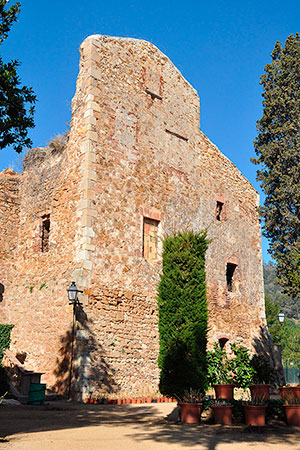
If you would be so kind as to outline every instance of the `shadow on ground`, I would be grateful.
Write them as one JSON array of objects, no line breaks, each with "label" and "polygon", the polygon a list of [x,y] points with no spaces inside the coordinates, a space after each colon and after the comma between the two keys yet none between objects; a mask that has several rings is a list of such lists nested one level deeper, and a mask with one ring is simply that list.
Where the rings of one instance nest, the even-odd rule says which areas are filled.
[{"label": "shadow on ground", "polygon": [[97,427],[97,432],[101,435],[101,427],[112,427],[115,433],[122,429],[123,436],[136,443],[136,448],[147,448],[147,443],[156,443],[168,445],[172,448],[205,448],[209,450],[215,450],[219,445],[224,444],[235,446],[245,443],[261,448],[266,444],[280,446],[284,448],[290,447],[299,448],[300,428],[289,428],[283,422],[267,426],[261,429],[250,429],[241,424],[228,427],[202,424],[196,425],[185,425],[168,422],[165,417],[172,409],[172,405],[166,406],[154,405],[140,405],[136,406],[124,405],[87,405],[62,402],[52,402],[48,405],[43,407],[24,406],[16,407],[0,405],[0,435],[3,442],[9,441],[15,435],[57,430],[63,430],[87,427]]}]

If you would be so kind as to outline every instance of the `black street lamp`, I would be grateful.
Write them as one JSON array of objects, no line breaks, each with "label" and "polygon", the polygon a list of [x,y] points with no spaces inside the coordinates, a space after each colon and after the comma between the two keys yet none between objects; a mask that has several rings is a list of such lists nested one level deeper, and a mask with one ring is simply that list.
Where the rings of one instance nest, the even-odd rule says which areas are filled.
[{"label": "black street lamp", "polygon": [[76,311],[77,307],[81,305],[81,304],[78,299],[78,293],[83,293],[83,291],[79,290],[76,285],[74,281],[73,281],[71,285],[67,290],[69,302],[70,305],[73,305],[73,319],[72,330],[71,351],[70,368],[69,377],[68,396],[68,400],[70,399],[71,389],[72,375],[73,369],[74,347],[75,325]]}]

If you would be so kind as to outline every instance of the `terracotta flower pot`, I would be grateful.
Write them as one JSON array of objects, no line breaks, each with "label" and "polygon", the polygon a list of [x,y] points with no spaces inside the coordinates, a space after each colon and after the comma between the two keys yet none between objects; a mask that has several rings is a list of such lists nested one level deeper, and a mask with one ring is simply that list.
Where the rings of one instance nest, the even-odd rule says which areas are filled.
[{"label": "terracotta flower pot", "polygon": [[218,406],[212,406],[213,411],[214,415],[214,419],[216,424],[224,424],[228,425],[232,424],[232,410],[233,406],[229,405],[220,406],[222,405]]},{"label": "terracotta flower pot", "polygon": [[200,420],[202,403],[179,403],[181,414],[181,419],[182,423],[186,423],[191,424],[199,423]]},{"label": "terracotta flower pot", "polygon": [[249,386],[250,392],[251,392],[251,396],[252,400],[254,398],[260,399],[263,398],[267,400],[270,398],[270,385],[268,384],[255,384],[257,385],[253,385]]},{"label": "terracotta flower pot", "polygon": [[296,385],[298,386],[289,386],[279,387],[279,391],[281,398],[286,399],[290,399],[290,400],[296,397],[299,397],[300,399],[300,385]]},{"label": "terracotta flower pot", "polygon": [[229,400],[232,400],[233,398],[234,385],[232,384],[217,384],[213,385],[215,392],[216,398],[221,398]]},{"label": "terracotta flower pot", "polygon": [[287,420],[287,424],[293,426],[300,426],[300,404],[296,404],[294,405],[288,404],[290,405],[284,405]]},{"label": "terracotta flower pot", "polygon": [[265,418],[266,410],[267,406],[257,406],[245,404],[244,403],[243,408],[244,408],[245,420],[246,425],[259,426],[264,426],[265,424]]},{"label": "terracotta flower pot", "polygon": [[146,403],[152,403],[152,398],[148,397],[150,398],[146,398]]}]

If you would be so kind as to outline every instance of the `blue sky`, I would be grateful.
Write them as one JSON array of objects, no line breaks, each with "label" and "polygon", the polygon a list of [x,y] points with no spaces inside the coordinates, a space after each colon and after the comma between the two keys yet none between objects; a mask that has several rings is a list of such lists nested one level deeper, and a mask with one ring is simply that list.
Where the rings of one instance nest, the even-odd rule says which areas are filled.
[{"label": "blue sky", "polygon": [[[49,3],[38,0],[22,0],[19,21],[13,27],[8,38],[1,47],[1,56],[5,59],[18,59],[22,62],[19,72],[23,83],[33,87],[38,99],[35,117],[36,127],[30,133],[34,146],[44,146],[53,136],[66,130],[71,114],[70,105],[75,89],[79,58],[78,47],[89,34],[100,34],[141,38],[153,43],[170,58],[186,78],[198,91],[201,103],[201,129],[236,165],[259,191],[259,186],[255,180],[256,168],[249,160],[254,154],[253,143],[256,133],[256,122],[262,115],[260,76],[266,63],[270,62],[270,54],[277,40],[284,42],[288,35],[300,30],[300,2],[291,0],[287,2],[273,0],[213,1],[159,1],[145,2],[134,0],[103,1],[53,0]],[[8,166],[19,168],[18,155],[10,150],[6,149],[0,152],[0,171]],[[264,239],[264,259],[268,260],[267,243]]]}]

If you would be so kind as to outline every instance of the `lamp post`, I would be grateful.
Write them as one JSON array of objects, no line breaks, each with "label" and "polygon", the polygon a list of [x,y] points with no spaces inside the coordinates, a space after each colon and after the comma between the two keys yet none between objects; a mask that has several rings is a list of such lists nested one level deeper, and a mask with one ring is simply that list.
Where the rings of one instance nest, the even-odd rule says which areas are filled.
[{"label": "lamp post", "polygon": [[[284,312],[279,312],[278,315],[278,320],[281,326],[283,324],[285,320],[285,316]],[[287,382],[288,377],[287,360],[285,360],[285,378]]]},{"label": "lamp post", "polygon": [[73,368],[74,346],[75,324],[76,313],[76,309],[80,304],[80,303],[78,299],[78,293],[83,293],[83,291],[79,290],[76,285],[74,281],[73,281],[71,285],[67,290],[69,303],[71,305],[73,305],[73,319],[72,330],[71,349],[70,370],[69,375],[68,396],[68,400],[70,399],[71,389],[72,376]]},{"label": "lamp post", "polygon": [[278,320],[280,324],[284,323],[285,317],[285,316],[284,312],[280,312],[278,315]]}]

